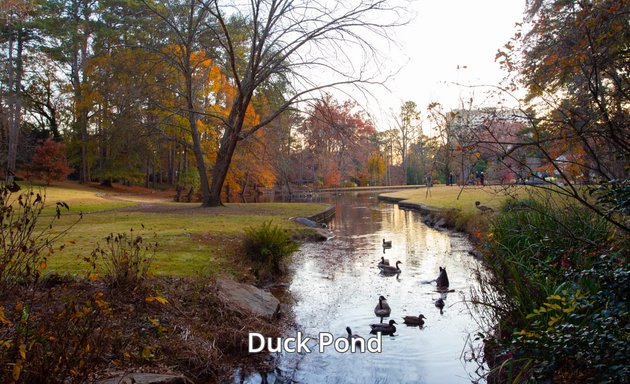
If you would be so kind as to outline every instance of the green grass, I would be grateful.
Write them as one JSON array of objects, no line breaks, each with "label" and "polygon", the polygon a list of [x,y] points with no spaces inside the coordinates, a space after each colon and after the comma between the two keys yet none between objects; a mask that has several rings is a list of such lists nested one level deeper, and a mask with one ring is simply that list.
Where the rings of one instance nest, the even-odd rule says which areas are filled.
[{"label": "green grass", "polygon": [[479,201],[484,205],[491,207],[496,211],[500,208],[502,202],[508,198],[507,191],[511,196],[524,194],[524,187],[511,187],[507,190],[505,187],[493,186],[468,186],[462,191],[460,187],[454,186],[440,186],[431,187],[429,196],[426,188],[399,191],[391,193],[384,193],[382,196],[401,198],[410,203],[421,204],[429,207],[450,209],[455,208],[460,210],[463,215],[468,215],[481,212],[475,206],[475,201]]},{"label": "green grass", "polygon": [[[239,267],[230,265],[231,249],[240,239],[246,228],[260,225],[266,221],[272,221],[283,229],[300,231],[305,229],[288,218],[295,216],[309,216],[321,211],[326,207],[320,204],[276,203],[244,204],[228,204],[224,207],[210,208],[200,208],[195,204],[161,204],[166,209],[160,212],[144,212],[119,210],[85,214],[83,218],[63,239],[64,249],[55,253],[48,262],[49,270],[61,273],[81,273],[89,271],[89,265],[82,259],[88,256],[98,243],[103,244],[106,236],[111,233],[127,232],[131,228],[151,238],[155,233],[159,246],[150,273],[161,275],[183,276],[209,272],[219,272],[234,273]],[[65,214],[54,230],[60,230],[77,218],[78,214]]]},{"label": "green grass", "polygon": [[[123,207],[136,205],[137,203],[130,201],[115,200],[107,197],[109,196],[105,191],[78,184],[70,183],[65,183],[61,185],[46,186],[36,184],[32,186],[34,193],[45,194],[46,200],[46,207],[44,211],[44,215],[54,214],[56,202],[63,201],[70,207],[70,212],[92,212],[109,210]],[[22,182],[21,184],[23,189],[28,188],[28,183]]]}]

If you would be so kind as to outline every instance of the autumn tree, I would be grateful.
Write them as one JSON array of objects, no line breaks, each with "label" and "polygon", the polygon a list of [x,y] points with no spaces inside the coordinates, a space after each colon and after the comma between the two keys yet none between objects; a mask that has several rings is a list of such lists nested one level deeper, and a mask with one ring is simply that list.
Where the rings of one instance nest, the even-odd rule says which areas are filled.
[{"label": "autumn tree", "polygon": [[[374,75],[365,71],[357,72],[353,68],[369,68],[365,61],[379,58],[372,44],[374,39],[387,37],[387,30],[398,22],[400,10],[390,7],[385,0],[373,0],[311,5],[309,0],[298,1],[278,0],[255,0],[245,4],[223,4],[214,0],[201,0],[202,8],[199,13],[208,12],[212,18],[209,23],[202,25],[208,28],[214,41],[218,42],[222,50],[219,56],[222,66],[237,90],[237,94],[228,106],[229,114],[221,119],[223,125],[217,157],[212,170],[212,178],[209,186],[204,187],[203,206],[216,206],[221,203],[220,194],[238,143],[267,125],[288,108],[308,98],[315,92],[326,88],[343,85],[358,85],[378,81]],[[286,100],[260,119],[259,123],[249,127],[244,126],[245,117],[258,89],[263,85],[281,80],[292,86],[292,92],[286,95]],[[347,53],[350,47],[356,51],[357,55]],[[313,76],[313,70],[320,72],[317,76]],[[364,62],[358,65],[355,58]]]},{"label": "autumn tree", "polygon": [[44,179],[49,186],[51,181],[57,181],[64,180],[73,170],[68,166],[65,154],[65,145],[54,141],[50,136],[36,147],[29,168],[29,172],[37,178]]},{"label": "autumn tree", "polygon": [[630,10],[630,3],[624,0],[574,1],[538,1],[529,3],[528,18],[525,22],[526,33],[520,32],[496,56],[513,73],[513,85],[526,88],[528,93],[521,106],[530,126],[530,134],[517,141],[500,143],[507,148],[499,157],[519,161],[516,155],[524,149],[539,153],[544,162],[550,165],[557,180],[541,178],[542,185],[578,202],[625,231],[630,229],[622,219],[616,218],[608,211],[584,194],[584,189],[576,187],[574,174],[579,173],[581,181],[596,178],[614,187],[616,180],[625,179],[630,165],[630,138],[629,81],[630,63],[627,59],[627,43],[630,38],[630,26],[626,20]]},{"label": "autumn tree", "polygon": [[341,185],[341,182],[351,180],[357,184],[366,183],[369,177],[369,172],[367,168],[369,155],[372,153],[371,138],[376,132],[370,120],[363,116],[354,102],[348,101],[341,103],[337,102],[330,94],[326,94],[322,99],[316,101],[310,108],[301,128],[301,132],[304,137],[307,149],[313,153],[315,160],[316,173],[318,177],[326,185]]}]

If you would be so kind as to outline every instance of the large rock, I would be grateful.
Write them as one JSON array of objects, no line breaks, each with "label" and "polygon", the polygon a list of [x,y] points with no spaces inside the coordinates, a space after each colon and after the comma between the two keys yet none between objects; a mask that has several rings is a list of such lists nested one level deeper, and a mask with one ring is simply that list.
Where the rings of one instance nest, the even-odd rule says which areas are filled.
[{"label": "large rock", "polygon": [[179,375],[158,374],[150,373],[126,373],[107,379],[97,381],[97,384],[190,384],[193,382],[183,376]]},{"label": "large rock", "polygon": [[313,229],[313,234],[309,240],[321,241],[325,241],[333,237],[332,233],[328,230],[324,228],[318,223],[310,219],[303,217],[299,217],[292,219],[296,222],[303,225]]},{"label": "large rock", "polygon": [[280,302],[272,294],[267,291],[263,290],[251,285],[239,283],[232,280],[222,279],[217,281],[217,288],[220,299],[229,306],[235,309],[261,316],[268,317],[273,317],[278,310]]}]

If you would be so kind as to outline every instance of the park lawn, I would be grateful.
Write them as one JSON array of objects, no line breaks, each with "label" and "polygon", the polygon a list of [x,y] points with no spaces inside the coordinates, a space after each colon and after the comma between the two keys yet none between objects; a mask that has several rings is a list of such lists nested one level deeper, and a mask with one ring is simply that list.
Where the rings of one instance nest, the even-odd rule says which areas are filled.
[{"label": "park lawn", "polygon": [[43,213],[46,215],[54,214],[55,208],[57,202],[65,202],[69,207],[71,212],[92,212],[109,210],[123,207],[136,205],[136,202],[119,200],[108,198],[108,194],[103,190],[97,189],[90,185],[83,185],[76,183],[66,182],[61,184],[48,186],[36,184],[31,185],[25,182],[21,182],[22,189],[25,190],[31,186],[33,192],[45,196],[46,206]]},{"label": "park lawn", "polygon": [[[89,272],[89,264],[83,260],[95,249],[97,244],[105,245],[105,237],[111,233],[128,233],[132,227],[135,234],[159,244],[151,270],[155,275],[186,276],[218,272],[235,275],[242,266],[232,265],[234,249],[238,245],[246,228],[259,225],[269,220],[287,230],[299,232],[308,230],[288,219],[298,216],[309,216],[325,210],[326,206],[322,204],[282,203],[230,204],[224,207],[208,208],[199,208],[198,205],[167,203],[151,208],[157,211],[146,211],[134,208],[85,214],[56,245],[55,252],[48,260],[48,270],[60,273],[80,274]],[[61,220],[52,228],[59,232],[78,219],[78,214],[63,214]],[[59,250],[61,243],[65,248]]]},{"label": "park lawn", "polygon": [[468,215],[480,212],[475,206],[475,202],[479,200],[482,204],[498,210],[505,199],[516,196],[525,196],[525,186],[512,186],[508,187],[500,186],[467,186],[463,189],[458,186],[449,186],[439,185],[431,187],[428,193],[426,188],[423,187],[418,189],[406,190],[382,194],[382,196],[403,199],[408,203],[414,203],[436,208],[452,209],[454,208],[460,210],[463,215]]}]

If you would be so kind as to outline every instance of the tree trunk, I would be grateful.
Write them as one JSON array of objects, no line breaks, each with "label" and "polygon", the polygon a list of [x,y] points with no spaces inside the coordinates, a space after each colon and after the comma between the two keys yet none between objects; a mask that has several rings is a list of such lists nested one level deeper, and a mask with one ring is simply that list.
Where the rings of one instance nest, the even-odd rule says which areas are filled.
[{"label": "tree trunk", "polygon": [[[15,31],[9,30],[9,48],[8,69],[9,73],[8,86],[9,90],[8,125],[7,171],[7,175],[15,173],[19,135],[21,120],[21,109],[22,105],[21,100],[22,61],[23,41],[23,35],[20,30]],[[13,37],[14,33],[17,37],[16,57],[13,57]]]},{"label": "tree trunk", "polygon": [[196,115],[197,115],[192,104],[192,99],[189,99],[188,106],[189,110],[188,117],[191,128],[191,134],[193,141],[193,151],[195,158],[196,164],[200,179],[200,184],[202,196],[202,206],[211,206],[206,204],[211,195],[211,190],[209,183],[203,152],[201,146],[201,141],[197,126]]},{"label": "tree trunk", "polygon": [[226,133],[218,152],[216,162],[212,174],[212,182],[207,198],[204,194],[202,205],[206,207],[214,207],[222,205],[220,197],[222,188],[229,169],[230,164],[238,141],[238,135],[230,128],[231,133]]}]

